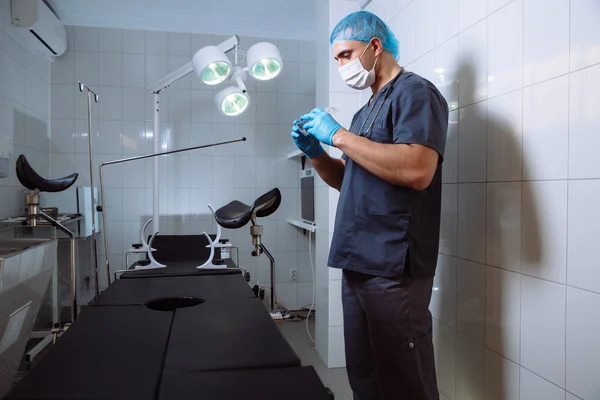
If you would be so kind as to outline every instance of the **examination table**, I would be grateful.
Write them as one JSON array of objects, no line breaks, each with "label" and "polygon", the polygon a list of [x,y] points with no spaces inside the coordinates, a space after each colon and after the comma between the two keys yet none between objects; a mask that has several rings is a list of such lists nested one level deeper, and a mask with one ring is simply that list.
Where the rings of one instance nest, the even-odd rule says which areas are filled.
[{"label": "examination table", "polygon": [[[334,398],[322,383],[312,367],[304,367],[277,327],[262,302],[256,298],[239,270],[199,271],[190,267],[194,262],[172,255],[177,261],[168,261],[169,254],[162,253],[161,260],[168,267],[160,270],[127,273],[127,277],[114,282],[82,312],[74,324],[11,391],[6,399],[137,399],[141,400],[202,399],[247,399],[326,400]],[[166,243],[174,238],[164,237]]]}]

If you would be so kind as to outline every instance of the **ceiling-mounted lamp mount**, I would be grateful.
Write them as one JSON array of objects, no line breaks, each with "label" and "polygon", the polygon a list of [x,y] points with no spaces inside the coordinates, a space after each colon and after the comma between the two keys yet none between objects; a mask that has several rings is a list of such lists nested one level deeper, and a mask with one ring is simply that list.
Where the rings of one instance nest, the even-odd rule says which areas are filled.
[{"label": "ceiling-mounted lamp mount", "polygon": [[246,70],[238,66],[235,67],[231,80],[231,83],[237,85],[242,92],[245,93],[247,92],[246,86],[245,86],[244,82],[247,78],[247,75]]}]

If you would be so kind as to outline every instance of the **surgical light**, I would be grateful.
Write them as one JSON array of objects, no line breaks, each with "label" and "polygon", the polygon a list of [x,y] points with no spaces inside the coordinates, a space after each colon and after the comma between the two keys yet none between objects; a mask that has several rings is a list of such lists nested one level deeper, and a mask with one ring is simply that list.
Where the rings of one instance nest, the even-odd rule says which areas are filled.
[{"label": "surgical light", "polygon": [[250,73],[255,79],[264,81],[273,79],[280,74],[282,67],[282,60],[280,52],[276,46],[267,42],[261,42],[252,46],[248,51],[246,55],[248,69]]},{"label": "surgical light", "polygon": [[231,62],[224,52],[217,46],[207,46],[197,51],[192,60],[193,67],[202,82],[208,85],[216,85],[221,83],[227,79],[231,72]]},{"label": "surgical light", "polygon": [[239,115],[245,111],[249,104],[249,96],[238,87],[234,86],[229,86],[218,93],[215,97],[217,105],[223,114],[227,116],[235,116]]}]

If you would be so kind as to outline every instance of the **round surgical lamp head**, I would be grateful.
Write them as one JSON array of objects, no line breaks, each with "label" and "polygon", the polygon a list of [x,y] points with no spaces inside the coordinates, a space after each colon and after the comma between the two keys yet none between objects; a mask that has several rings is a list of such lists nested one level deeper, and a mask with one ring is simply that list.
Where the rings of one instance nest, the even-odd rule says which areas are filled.
[{"label": "round surgical lamp head", "polygon": [[249,96],[238,87],[234,86],[230,86],[217,93],[215,99],[217,106],[224,115],[229,116],[235,116],[239,115],[245,111],[249,104]]},{"label": "round surgical lamp head", "polygon": [[282,67],[282,59],[278,48],[273,44],[266,42],[261,42],[254,45],[247,51],[246,58],[249,72],[255,79],[262,80],[269,80],[275,78],[280,74]]},{"label": "round surgical lamp head", "polygon": [[225,53],[216,46],[206,46],[196,52],[192,60],[193,67],[200,79],[207,85],[216,85],[224,81],[231,74],[231,63]]}]

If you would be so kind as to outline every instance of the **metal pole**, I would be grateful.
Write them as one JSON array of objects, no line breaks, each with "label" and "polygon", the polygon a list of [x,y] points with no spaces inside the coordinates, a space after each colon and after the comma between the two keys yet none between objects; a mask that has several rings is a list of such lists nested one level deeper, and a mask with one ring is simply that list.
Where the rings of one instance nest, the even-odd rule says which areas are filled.
[{"label": "metal pole", "polygon": [[87,92],[88,135],[89,155],[89,163],[91,199],[91,205],[92,209],[91,216],[92,243],[94,254],[94,270],[95,292],[97,298],[99,295],[99,279],[98,258],[96,236],[95,218],[96,206],[94,199],[93,160],[92,130],[91,123],[91,112],[92,94],[93,94],[95,102],[98,103],[98,95],[87,86],[80,81],[79,82],[79,88],[82,93],[86,88]]},{"label": "metal pole", "polygon": [[76,241],[74,233],[68,229],[63,225],[45,213],[39,210],[39,215],[41,216],[53,225],[59,228],[63,232],[69,236],[70,240],[70,257],[71,293],[71,320],[72,324],[75,320],[77,315],[77,294],[76,271],[76,256],[75,258]]},{"label": "metal pole", "polygon": [[[105,197],[104,196],[103,167],[108,165],[117,164],[139,160],[149,158],[155,158],[155,161],[160,156],[179,153],[199,149],[234,143],[247,140],[243,137],[238,139],[210,144],[191,147],[174,150],[163,152],[131,157],[123,159],[104,162],[100,164],[100,189],[102,201],[102,210],[103,220],[106,221],[106,210],[104,206]],[[107,274],[110,275],[109,254],[108,248],[106,222],[105,224],[103,232],[105,244],[106,262],[106,266]],[[158,177],[158,174],[154,175]]]},{"label": "metal pole", "polygon": [[[154,158],[153,179],[153,232],[159,231],[159,162],[159,158]],[[159,92],[155,92],[153,98],[154,96],[154,131],[153,135],[154,149],[154,153],[159,153],[159,133],[160,135],[159,126]]]},{"label": "metal pole", "polygon": [[260,249],[266,254],[270,261],[270,281],[271,279],[270,285],[271,295],[270,304],[271,308],[271,312],[273,315],[275,311],[274,304],[275,294],[274,290],[275,270],[275,262],[274,258],[264,245],[265,244],[260,243]]},{"label": "metal pole", "polygon": [[[70,239],[71,267],[72,265],[71,274],[71,278],[72,282],[76,282],[77,275],[75,266],[76,260],[76,240],[74,234]],[[71,322],[74,322],[78,313],[77,306],[77,295],[76,288],[77,288],[76,284],[71,284]]]},{"label": "metal pole", "polygon": [[107,273],[109,276],[107,283],[108,286],[110,283],[110,277],[109,254],[109,247],[107,237],[107,229],[106,214],[104,206],[105,202],[104,191],[104,187],[103,170],[101,165],[99,169],[100,189],[100,196],[102,200],[102,215],[103,225],[104,229],[102,230],[103,238],[105,249],[105,266]]}]

